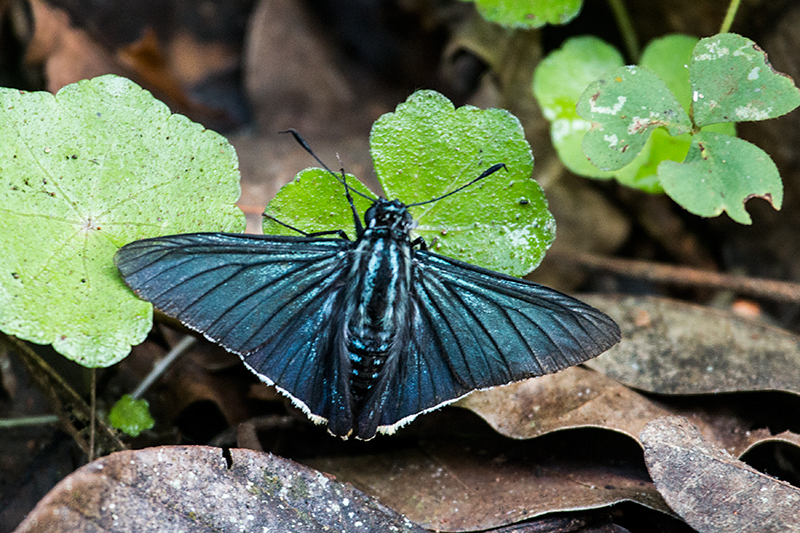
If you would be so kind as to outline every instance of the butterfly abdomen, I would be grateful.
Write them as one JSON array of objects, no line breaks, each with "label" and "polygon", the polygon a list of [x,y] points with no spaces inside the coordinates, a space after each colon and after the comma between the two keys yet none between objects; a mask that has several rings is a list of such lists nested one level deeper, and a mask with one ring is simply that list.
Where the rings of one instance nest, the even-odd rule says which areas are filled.
[{"label": "butterfly abdomen", "polygon": [[403,323],[407,318],[410,281],[410,258],[411,248],[408,232],[385,227],[374,227],[367,229],[356,244],[350,279],[348,322],[347,326],[350,369],[350,383],[356,406],[361,405],[381,376]]}]

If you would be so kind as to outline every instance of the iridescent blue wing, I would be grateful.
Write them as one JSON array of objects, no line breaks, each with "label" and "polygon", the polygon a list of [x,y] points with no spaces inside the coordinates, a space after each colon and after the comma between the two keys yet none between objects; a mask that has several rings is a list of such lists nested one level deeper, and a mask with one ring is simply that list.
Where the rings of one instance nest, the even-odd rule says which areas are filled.
[{"label": "iridescent blue wing", "polygon": [[413,267],[413,292],[410,296],[409,327],[402,334],[402,352],[387,358],[386,368],[359,420],[359,431],[368,432],[371,427],[390,433],[419,414],[453,401],[473,391],[551,373],[582,362],[602,353],[620,340],[620,331],[615,322],[599,310],[552,289],[425,251],[415,251]]},{"label": "iridescent blue wing", "polygon": [[341,298],[350,261],[351,242],[339,239],[208,233],[175,235],[137,241],[120,248],[115,257],[115,262],[127,284],[141,297],[228,350],[241,356],[245,364],[265,382],[273,383],[317,422],[327,419],[331,428],[347,434],[353,426],[353,415],[350,403],[349,371],[344,338]]}]

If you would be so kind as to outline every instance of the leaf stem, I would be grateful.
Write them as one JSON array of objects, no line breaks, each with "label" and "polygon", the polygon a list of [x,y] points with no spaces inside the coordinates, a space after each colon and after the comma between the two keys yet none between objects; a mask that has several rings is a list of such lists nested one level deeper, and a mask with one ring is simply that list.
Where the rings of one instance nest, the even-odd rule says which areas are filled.
[{"label": "leaf stem", "polygon": [[727,11],[724,19],[720,28],[719,33],[727,33],[730,29],[740,4],[741,0],[731,0]]},{"label": "leaf stem", "polygon": [[629,57],[633,63],[638,63],[640,56],[640,49],[638,39],[629,14],[624,4],[623,0],[608,0],[608,4],[612,11],[616,20],[618,28],[622,36],[625,47]]}]

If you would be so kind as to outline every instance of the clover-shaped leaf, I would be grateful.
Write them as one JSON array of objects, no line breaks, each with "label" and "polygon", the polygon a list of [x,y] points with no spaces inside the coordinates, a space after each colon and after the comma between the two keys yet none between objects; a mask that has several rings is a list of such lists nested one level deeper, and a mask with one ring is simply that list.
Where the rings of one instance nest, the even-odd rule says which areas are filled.
[{"label": "clover-shaped leaf", "polygon": [[691,147],[684,163],[665,161],[659,166],[659,178],[670,197],[689,211],[700,216],[710,217],[720,215],[724,209],[733,220],[744,224],[751,224],[751,219],[743,204],[753,196],[765,198],[779,209],[782,203],[782,187],[778,169],[766,153],[751,143],[738,138],[705,130],[693,136]]},{"label": "clover-shaped leaf", "polygon": [[538,28],[547,24],[560,25],[567,24],[579,14],[583,4],[583,0],[555,0],[541,1],[521,0],[465,0],[475,2],[479,12],[485,19],[507,27],[526,28]]},{"label": "clover-shaped leaf", "polygon": [[67,86],[56,94],[0,89],[0,330],[39,344],[51,343],[58,352],[88,367],[107,366],[122,359],[133,345],[142,341],[152,325],[152,305],[137,299],[122,281],[111,258],[119,247],[138,238],[191,231],[234,231],[244,229],[243,215],[233,204],[239,194],[237,159],[232,147],[223,138],[180,115],[171,114],[167,107],[129,80],[109,75]]},{"label": "clover-shaped leaf", "polygon": [[[687,133],[672,137],[664,128],[655,128],[637,155],[623,167],[613,170],[602,170],[590,162],[583,150],[583,139],[592,124],[578,115],[576,105],[585,88],[603,75],[623,65],[622,56],[614,47],[593,36],[579,36],[566,40],[561,48],[551,53],[538,64],[533,81],[533,92],[546,117],[551,123],[551,139],[561,160],[567,168],[579,175],[604,179],[614,177],[621,183],[650,193],[661,193],[663,189],[657,174],[658,166],[663,160],[683,161],[691,143],[691,136]],[[691,93],[687,65],[698,39],[687,35],[673,34],[651,41],[643,52],[640,65],[653,71],[674,95],[685,111],[691,110]],[[735,136],[735,126],[730,123],[707,126],[708,128]]]},{"label": "clover-shaped leaf", "polygon": [[[457,109],[442,95],[432,91],[416,91],[392,113],[384,114],[372,127],[371,149],[378,178],[387,196],[409,204],[426,201],[446,194],[467,183],[495,164],[503,163],[507,166],[464,190],[435,202],[409,208],[416,221],[415,233],[424,238],[432,250],[476,264],[515,275],[527,274],[537,266],[554,238],[555,224],[540,187],[532,178],[533,158],[519,121],[506,111],[495,109],[481,110],[469,105]],[[317,169],[300,173],[293,184],[282,189],[267,209],[267,213],[304,231],[327,231],[352,228],[352,214],[344,195],[344,187],[332,177]],[[286,233],[271,221],[265,221],[265,233]],[[362,215],[369,202],[354,195],[355,206]],[[358,185],[358,190],[366,193],[366,188]]]},{"label": "clover-shaped leaf", "polygon": [[[648,154],[648,162],[636,173],[651,172],[657,164],[658,183],[669,196],[692,212],[704,216],[715,216],[725,211],[736,221],[747,224],[751,220],[742,204],[754,196],[765,198],[779,209],[782,201],[782,185],[774,165],[768,155],[755,146],[735,138],[735,127],[732,122],[774,118],[790,111],[800,105],[800,93],[790,78],[774,71],[767,61],[765,54],[750,40],[734,34],[721,34],[700,41],[693,47],[687,70],[681,68],[681,57],[689,47],[689,38],[670,37],[649,48],[641,64],[652,66],[656,72],[640,67],[623,67],[605,76],[588,87],[578,102],[578,114],[592,122],[592,129],[583,137],[583,148],[590,160],[602,170],[621,169],[635,158],[640,151]],[[617,177],[624,182],[625,167]]]}]

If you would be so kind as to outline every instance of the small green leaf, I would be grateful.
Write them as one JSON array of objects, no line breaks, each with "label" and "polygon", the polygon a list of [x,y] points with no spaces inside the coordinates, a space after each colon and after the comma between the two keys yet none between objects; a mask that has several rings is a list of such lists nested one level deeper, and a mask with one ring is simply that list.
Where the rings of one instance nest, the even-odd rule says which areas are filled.
[{"label": "small green leaf", "polygon": [[722,122],[735,122],[763,120],[780,116],[800,106],[800,91],[789,76],[776,72],[768,62],[766,55],[753,41],[735,34],[720,34],[700,40],[695,48],[690,66],[690,76],[692,88],[693,116],[698,126]]},{"label": "small green leaf", "polygon": [[[276,196],[267,206],[264,213],[281,222],[308,233],[344,230],[350,239],[355,239],[353,214],[346,198],[344,185],[337,181],[328,171],[318,168],[309,168],[300,172],[293,181],[282,187]],[[263,221],[263,234],[280,235],[296,235],[298,233],[273,220],[265,217]],[[348,185],[370,197],[375,195],[352,175],[348,175]],[[356,194],[351,193],[358,212],[362,215],[372,204],[366,199]]]},{"label": "small green leaf", "polygon": [[520,0],[465,0],[475,2],[479,12],[486,20],[500,24],[507,27],[526,28],[538,28],[547,24],[560,25],[566,24],[576,17],[580,12],[584,0],[552,0],[542,1]]},{"label": "small green leaf", "polygon": [[126,394],[115,403],[109,414],[109,421],[113,427],[122,431],[128,435],[136,438],[141,432],[152,428],[155,423],[149,411],[149,403],[144,399],[136,400],[130,395]]},{"label": "small green leaf", "polygon": [[[467,183],[495,164],[504,163],[509,171],[502,169],[462,191],[435,202],[409,208],[417,224],[414,234],[423,236],[432,250],[486,267],[516,275],[526,274],[536,267],[554,238],[555,224],[540,187],[532,178],[533,158],[519,121],[506,111],[495,109],[481,110],[469,105],[456,109],[448,99],[433,91],[417,91],[394,112],[383,115],[372,127],[371,149],[378,179],[388,197],[408,204],[437,198]],[[319,169],[307,169],[299,174],[296,180],[282,189],[267,209],[267,214],[306,232],[345,229],[353,239],[353,216],[344,194],[344,187],[329,174]],[[265,233],[292,234],[291,230],[267,219],[264,226]],[[371,203],[354,195],[355,206],[362,216]],[[368,190],[353,178],[349,184],[368,194]]]},{"label": "small green leaf", "polygon": [[769,201],[777,210],[781,206],[783,193],[782,184],[777,168],[769,156],[756,146],[741,139],[709,131],[704,131],[694,135],[685,163],[666,161],[659,166],[658,172],[662,185],[669,196],[692,213],[707,217],[717,216],[726,210],[732,219],[743,224],[751,224],[751,219],[743,204],[752,197],[761,197]]},{"label": "small green leaf", "polygon": [[580,175],[599,178],[610,178],[614,173],[600,170],[587,159],[582,148],[582,139],[592,125],[577,114],[576,105],[581,95],[588,85],[610,71],[624,64],[621,54],[612,46],[598,38],[591,36],[581,36],[569,39],[557,50],[545,57],[536,68],[532,86],[533,93],[542,109],[544,115],[551,123],[551,139],[561,161],[573,172]]},{"label": "small green leaf", "polygon": [[116,76],[104,76],[64,87],[57,95],[0,89],[0,330],[41,345],[49,343],[63,355],[87,367],[108,366],[127,356],[131,345],[142,341],[152,326],[152,305],[137,299],[122,281],[111,259],[119,247],[138,238],[193,231],[242,231],[245,217],[233,204],[240,194],[236,154],[225,139],[180,115],[171,114],[168,108],[134,83]]},{"label": "small green leaf", "polygon": [[520,122],[505,110],[493,109],[482,110],[469,105],[456,109],[448,99],[433,91],[416,91],[392,113],[383,114],[373,126],[370,138],[375,169],[383,189],[389,198],[398,198],[407,204],[436,198],[466,184],[494,164],[504,163],[508,170],[501,170],[471,187],[433,203],[411,208],[411,212],[418,224],[415,233],[423,236],[434,251],[478,265],[516,275],[523,275],[536,268],[554,238],[555,224],[540,187],[532,178],[533,157]]},{"label": "small green leaf", "polygon": [[583,142],[584,151],[591,161],[602,170],[617,170],[630,163],[642,149],[650,136],[651,131],[658,127],[664,127],[673,136],[691,131],[692,125],[687,114],[661,79],[653,72],[643,67],[627,66],[615,70],[593,83],[585,90],[578,103],[577,110],[580,116],[592,122],[592,128],[585,136]]}]

